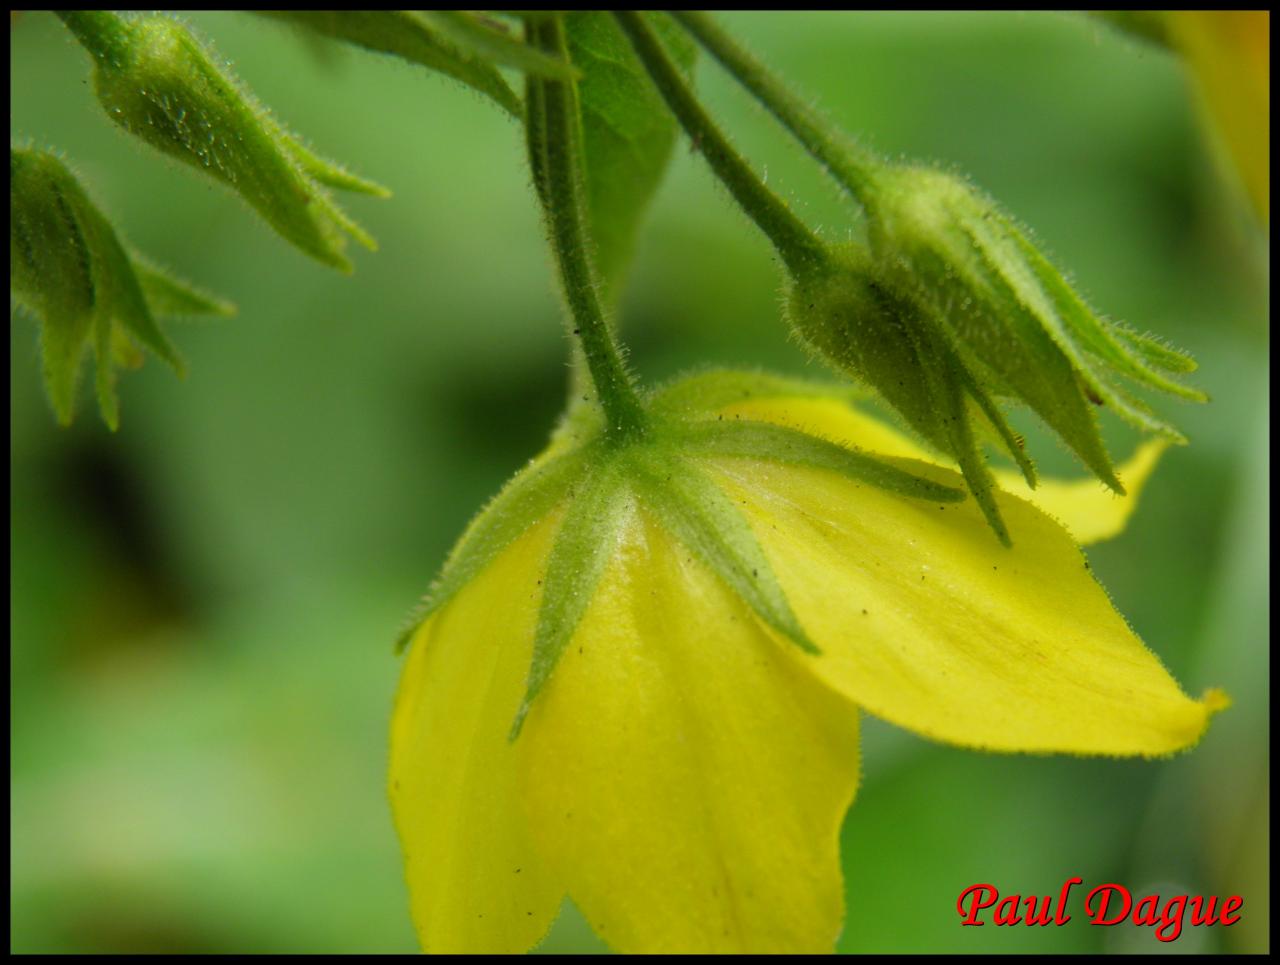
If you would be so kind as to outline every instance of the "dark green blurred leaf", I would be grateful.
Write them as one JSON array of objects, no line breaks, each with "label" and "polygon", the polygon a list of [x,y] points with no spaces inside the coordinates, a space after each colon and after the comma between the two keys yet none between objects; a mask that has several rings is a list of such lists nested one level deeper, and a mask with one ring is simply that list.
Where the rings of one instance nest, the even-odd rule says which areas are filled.
[{"label": "dark green blurred leaf", "polygon": [[[616,293],[632,253],[640,220],[664,173],[675,143],[676,123],[611,16],[601,12],[578,12],[568,15],[566,25],[571,58],[584,74],[578,86],[592,235],[596,250],[596,266],[609,294]],[[692,72],[697,47],[664,15],[650,18],[670,53],[687,74]]]},{"label": "dark green blurred leaf", "polygon": [[485,58],[496,64],[514,68],[529,74],[557,80],[572,80],[577,76],[573,66],[555,59],[528,45],[518,35],[508,34],[509,26],[501,21],[485,19],[471,13],[462,11],[425,11],[421,13],[430,26],[477,57]]},{"label": "dark green blurred leaf", "polygon": [[348,42],[376,52],[391,54],[451,76],[488,96],[514,116],[519,117],[522,112],[520,100],[493,66],[472,52],[461,47],[434,30],[422,16],[412,11],[371,10],[349,11],[332,10],[318,11],[289,10],[285,11],[256,11],[263,15],[290,23],[329,37]]},{"label": "dark green blurred leaf", "polygon": [[1090,11],[1091,15],[1136,38],[1167,48],[1172,46],[1165,11],[1155,10],[1106,10],[1102,11]]}]

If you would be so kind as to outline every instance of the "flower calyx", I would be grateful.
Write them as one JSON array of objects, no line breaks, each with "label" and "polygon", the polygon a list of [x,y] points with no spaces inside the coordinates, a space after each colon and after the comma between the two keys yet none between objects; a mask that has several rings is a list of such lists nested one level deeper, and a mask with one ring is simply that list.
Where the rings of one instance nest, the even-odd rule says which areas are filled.
[{"label": "flower calyx", "polygon": [[[530,707],[555,670],[558,661],[581,620],[627,523],[640,512],[667,530],[689,554],[711,570],[769,628],[808,653],[819,652],[796,617],[769,562],[746,518],[704,467],[709,460],[741,460],[821,469],[910,498],[946,503],[964,500],[964,492],[913,474],[908,463],[880,459],[793,428],[746,419],[723,418],[715,410],[784,381],[793,392],[797,383],[744,373],[723,373],[721,378],[678,382],[649,396],[645,433],[622,441],[606,436],[596,409],[571,414],[551,447],[510,482],[472,522],[397,644],[406,645],[418,627],[533,524],[557,516],[556,533],[541,581],[541,598],[526,693],[512,726],[510,738],[516,739]],[[811,392],[838,396],[843,390],[814,387]]]}]

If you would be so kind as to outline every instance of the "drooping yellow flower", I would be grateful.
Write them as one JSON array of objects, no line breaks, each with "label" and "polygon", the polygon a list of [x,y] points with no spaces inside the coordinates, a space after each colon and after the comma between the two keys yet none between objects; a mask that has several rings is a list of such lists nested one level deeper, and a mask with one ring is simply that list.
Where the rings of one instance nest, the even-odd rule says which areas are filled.
[{"label": "drooping yellow flower", "polygon": [[[564,434],[477,518],[449,561],[412,640],[392,723],[390,793],[405,856],[414,922],[428,951],[524,951],[541,939],[568,894],[608,944],[625,952],[831,951],[844,917],[837,833],[858,784],[858,708],[933,738],[990,750],[1162,756],[1195,744],[1222,697],[1188,698],[1111,605],[1065,528],[1017,495],[996,495],[1015,542],[1002,548],[955,470],[911,457],[910,443],[840,402],[773,380],[718,373],[677,383],[651,400],[652,429],[644,438],[608,449],[586,424]],[[853,446],[886,450],[873,460]]]}]

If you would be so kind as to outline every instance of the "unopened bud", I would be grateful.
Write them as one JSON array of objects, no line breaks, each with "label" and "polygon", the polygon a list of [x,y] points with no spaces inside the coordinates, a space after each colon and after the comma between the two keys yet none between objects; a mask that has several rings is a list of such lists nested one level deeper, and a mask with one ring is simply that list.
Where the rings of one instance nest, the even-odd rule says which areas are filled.
[{"label": "unopened bud", "polygon": [[347,234],[372,250],[377,244],[337,206],[323,185],[382,196],[388,192],[313,154],[271,117],[179,22],[158,15],[128,20],[108,12],[65,12],[59,15],[95,58],[94,85],[99,100],[113,121],[160,151],[192,165],[236,191],[285,238],[324,263],[348,272],[352,267],[344,252]]},{"label": "unopened bud", "polygon": [[53,154],[29,148],[11,147],[11,297],[39,319],[45,384],[60,424],[69,424],[73,418],[76,387],[86,347],[92,343],[98,367],[97,392],[103,419],[113,429],[118,425],[118,405],[114,390],[115,366],[136,367],[142,361],[135,339],[182,373],[181,360],[154,320],[154,314],[231,314],[232,307],[184,284],[126,249],[111,226],[64,163]]},{"label": "unopened bud", "polygon": [[958,463],[970,489],[1000,540],[1010,542],[992,493],[994,481],[978,446],[985,437],[1000,440],[1020,466],[1031,486],[1036,482],[1033,468],[989,392],[952,345],[949,336],[927,306],[893,288],[871,256],[859,246],[843,246],[830,250],[828,263],[794,282],[786,306],[792,329],[823,360],[875,390],[926,442]]},{"label": "unopened bud", "polygon": [[1101,479],[1118,489],[1109,460],[1102,447],[1089,403],[1104,404],[1138,427],[1184,442],[1180,433],[1117,385],[1117,377],[1196,401],[1206,401],[1206,395],[1177,382],[1164,373],[1194,370],[1194,362],[1187,356],[1097,315],[1020,229],[994,202],[959,177],[929,168],[909,166],[877,171],[875,192],[869,192],[868,214],[872,251],[888,286],[924,306],[980,381],[998,395],[1020,398],[1051,426]]}]

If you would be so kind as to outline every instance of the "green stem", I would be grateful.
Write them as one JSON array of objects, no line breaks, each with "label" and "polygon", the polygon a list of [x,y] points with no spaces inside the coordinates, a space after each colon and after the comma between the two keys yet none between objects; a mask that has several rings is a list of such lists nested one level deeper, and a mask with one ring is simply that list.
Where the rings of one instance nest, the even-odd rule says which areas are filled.
[{"label": "green stem", "polygon": [[59,18],[96,60],[107,62],[118,62],[127,49],[129,40],[129,23],[114,13],[103,11],[54,11]]},{"label": "green stem", "polygon": [[824,245],[755,174],[698,102],[688,85],[640,14],[632,11],[614,11],[614,15],[659,92],[692,141],[739,204],[769,238],[794,276],[805,273],[826,260]]},{"label": "green stem", "polygon": [[829,122],[815,109],[794,93],[774,74],[730,36],[708,14],[692,11],[673,11],[671,15],[745,88],[799,140],[810,154],[826,167],[835,179],[847,188],[865,208],[873,198],[875,172],[884,166],[873,153],[859,145]]},{"label": "green stem", "polygon": [[[606,436],[621,439],[641,434],[645,425],[644,406],[604,316],[597,293],[599,288],[590,262],[586,212],[582,192],[575,92],[571,82],[530,77],[527,120],[530,162],[537,191],[544,211],[578,347],[606,419]],[[525,23],[528,38],[550,56],[568,60],[563,24],[559,18],[538,22],[531,19]]]}]

